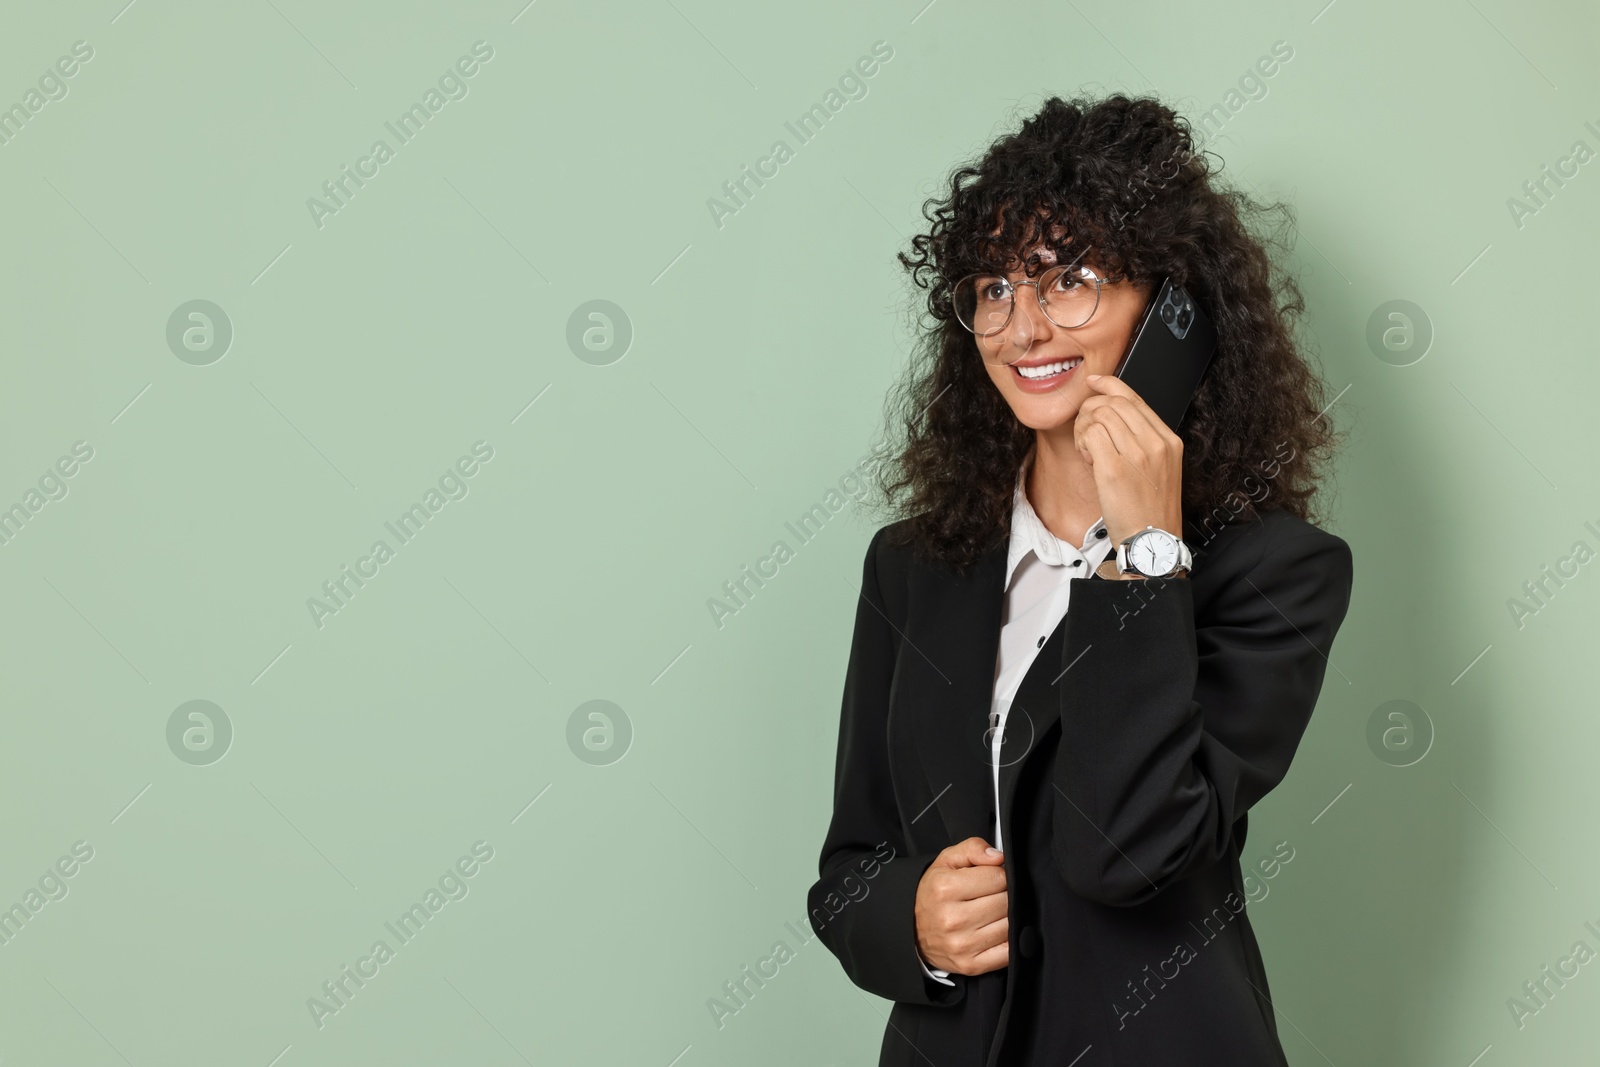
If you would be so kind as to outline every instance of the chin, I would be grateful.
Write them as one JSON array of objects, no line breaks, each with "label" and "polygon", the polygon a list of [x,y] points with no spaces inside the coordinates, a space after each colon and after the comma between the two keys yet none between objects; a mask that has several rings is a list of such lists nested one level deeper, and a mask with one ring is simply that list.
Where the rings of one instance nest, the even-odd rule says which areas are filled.
[{"label": "chin", "polygon": [[1073,424],[1080,405],[1076,398],[1058,397],[1043,397],[1023,394],[1006,396],[1007,401],[1018,421],[1030,429],[1037,431],[1052,431]]}]

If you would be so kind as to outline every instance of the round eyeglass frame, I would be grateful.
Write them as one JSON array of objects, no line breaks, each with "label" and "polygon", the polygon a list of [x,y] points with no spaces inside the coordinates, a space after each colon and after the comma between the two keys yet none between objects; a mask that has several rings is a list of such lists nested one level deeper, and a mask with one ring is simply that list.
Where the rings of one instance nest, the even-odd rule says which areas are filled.
[{"label": "round eyeglass frame", "polygon": [[[1007,328],[1015,314],[1017,291],[1021,286],[1032,286],[1035,290],[1035,298],[1048,321],[1060,328],[1075,329],[1088,323],[1097,309],[1104,281],[1092,268],[1074,263],[1050,267],[1037,278],[1014,282],[995,272],[979,272],[965,276],[951,286],[949,299],[954,317],[965,328],[976,336],[987,338],[996,336]],[[1010,288],[1011,302],[1005,320],[992,329],[981,332],[963,319],[955,295],[963,285],[976,279],[988,277],[998,278]],[[1074,271],[1094,285],[1094,302],[1086,313],[1077,323],[1059,322],[1051,316],[1045,300],[1043,285],[1047,279],[1052,282],[1067,271]]]}]

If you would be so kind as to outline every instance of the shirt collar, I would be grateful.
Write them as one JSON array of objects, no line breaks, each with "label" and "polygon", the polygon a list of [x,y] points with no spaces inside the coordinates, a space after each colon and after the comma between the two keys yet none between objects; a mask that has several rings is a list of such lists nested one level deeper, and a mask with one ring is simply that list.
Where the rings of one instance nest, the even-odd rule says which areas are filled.
[{"label": "shirt collar", "polygon": [[1034,455],[1031,450],[1020,466],[1015,486],[1004,588],[1009,589],[1018,569],[1030,552],[1046,564],[1054,566],[1070,566],[1075,559],[1083,558],[1086,562],[1079,567],[1081,577],[1088,577],[1093,570],[1088,557],[1109,540],[1106,536],[1097,536],[1097,531],[1104,529],[1104,518],[1100,518],[1087,530],[1082,547],[1076,548],[1058,538],[1046,527],[1029,502],[1026,492],[1026,479]]}]

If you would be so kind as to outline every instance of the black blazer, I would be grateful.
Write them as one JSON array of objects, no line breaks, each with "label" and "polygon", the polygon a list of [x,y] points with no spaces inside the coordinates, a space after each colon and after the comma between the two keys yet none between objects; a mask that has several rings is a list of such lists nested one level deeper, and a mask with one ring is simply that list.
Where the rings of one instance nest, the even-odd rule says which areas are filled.
[{"label": "black blazer", "polygon": [[842,702],[833,813],[807,903],[812,925],[858,987],[895,1002],[881,1047],[879,1067],[1285,1065],[1262,959],[1247,917],[1240,865],[1249,808],[1283,780],[1316,702],[1332,643],[1349,605],[1353,561],[1346,541],[1275,508],[1254,521],[1221,526],[1208,540],[1186,532],[1197,561],[1191,577],[1156,583],[1073,578],[1069,610],[1027,671],[1010,711],[1001,756],[1000,804],[1006,851],[1010,963],[1000,970],[942,985],[923,974],[916,948],[913,904],[919,879],[940,850],[973,835],[991,840],[994,812],[988,730],[1003,594],[1004,540],[962,577],[893,546],[877,530],[866,554]]}]

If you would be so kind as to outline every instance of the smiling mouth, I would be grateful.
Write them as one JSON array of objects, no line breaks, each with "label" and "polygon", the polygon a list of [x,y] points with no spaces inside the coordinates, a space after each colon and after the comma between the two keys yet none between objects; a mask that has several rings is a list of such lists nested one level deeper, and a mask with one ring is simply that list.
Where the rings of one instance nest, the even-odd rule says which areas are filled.
[{"label": "smiling mouth", "polygon": [[1082,363],[1082,357],[1076,357],[1037,366],[1029,366],[1013,365],[1014,372],[1025,380],[1038,381],[1064,376]]}]

